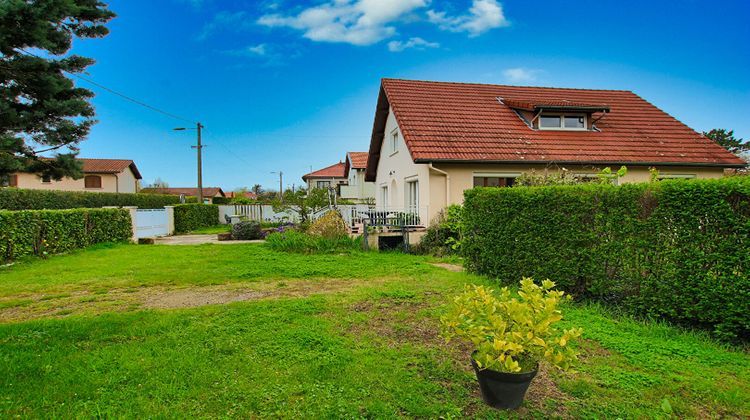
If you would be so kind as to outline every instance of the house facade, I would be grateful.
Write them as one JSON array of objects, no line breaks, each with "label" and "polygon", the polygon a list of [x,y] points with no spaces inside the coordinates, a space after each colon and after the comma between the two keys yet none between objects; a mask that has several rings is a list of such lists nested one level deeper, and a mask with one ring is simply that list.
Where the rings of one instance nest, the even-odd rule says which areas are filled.
[{"label": "house facade", "polygon": [[423,225],[429,224],[447,205],[463,203],[463,192],[476,186],[512,186],[516,178],[533,170],[537,172],[567,170],[581,178],[594,177],[602,168],[626,166],[629,172],[617,182],[644,182],[650,179],[650,168],[657,168],[661,178],[720,178],[726,168],[743,168],[747,163],[630,91],[524,87],[383,79],[376,111],[365,177],[366,182],[374,182],[376,205],[381,208],[418,213]]},{"label": "house facade", "polygon": [[365,181],[365,172],[367,164],[368,152],[348,152],[346,157],[344,174],[347,179],[347,185],[340,186],[340,194],[341,198],[351,200],[358,203],[374,203],[375,195],[375,183]]},{"label": "house facade", "polygon": [[7,186],[28,189],[98,192],[123,193],[135,193],[140,191],[142,177],[136,165],[132,160],[114,159],[92,159],[82,158],[83,177],[79,179],[65,177],[58,181],[31,173],[25,173],[21,172],[10,175],[6,182]]},{"label": "house facade", "polygon": [[335,164],[306,174],[301,177],[306,184],[308,190],[316,188],[323,188],[327,189],[333,187],[339,194],[339,186],[348,184],[347,178],[345,170],[345,163],[341,162]]}]

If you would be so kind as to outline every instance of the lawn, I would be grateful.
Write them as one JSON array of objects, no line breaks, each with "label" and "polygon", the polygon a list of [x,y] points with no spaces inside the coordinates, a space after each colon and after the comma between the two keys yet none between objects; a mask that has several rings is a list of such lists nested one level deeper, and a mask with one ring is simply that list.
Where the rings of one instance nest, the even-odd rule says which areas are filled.
[{"label": "lawn", "polygon": [[704,336],[656,323],[645,323],[614,315],[598,306],[568,304],[564,324],[583,327],[582,357],[576,373],[561,373],[544,368],[533,382],[522,409],[512,413],[491,411],[480,402],[474,374],[468,369],[468,347],[442,341],[437,332],[441,306],[467,283],[489,284],[493,281],[436,265],[435,259],[390,253],[360,253],[336,255],[306,255],[277,253],[257,244],[236,245],[168,246],[107,245],[45,260],[27,260],[0,270],[0,411],[2,417],[188,417],[462,417],[656,417],[750,416],[750,355],[718,344]]}]

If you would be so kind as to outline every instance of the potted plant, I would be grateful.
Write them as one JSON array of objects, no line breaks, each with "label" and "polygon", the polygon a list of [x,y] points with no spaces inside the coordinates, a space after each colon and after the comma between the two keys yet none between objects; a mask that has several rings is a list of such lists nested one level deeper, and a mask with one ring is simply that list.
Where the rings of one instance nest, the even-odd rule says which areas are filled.
[{"label": "potted plant", "polygon": [[563,318],[559,307],[565,292],[552,290],[555,283],[547,279],[539,286],[530,278],[523,278],[516,296],[506,286],[496,293],[493,289],[482,286],[470,286],[461,294],[455,297],[448,311],[441,319],[443,334],[447,340],[457,338],[470,341],[475,348],[471,356],[471,363],[476,373],[483,399],[490,406],[500,409],[514,409],[520,406],[531,382],[537,373],[539,364],[545,362],[564,371],[569,370],[577,359],[577,353],[568,346],[570,342],[581,335],[582,329],[576,328],[560,331],[553,326]]}]

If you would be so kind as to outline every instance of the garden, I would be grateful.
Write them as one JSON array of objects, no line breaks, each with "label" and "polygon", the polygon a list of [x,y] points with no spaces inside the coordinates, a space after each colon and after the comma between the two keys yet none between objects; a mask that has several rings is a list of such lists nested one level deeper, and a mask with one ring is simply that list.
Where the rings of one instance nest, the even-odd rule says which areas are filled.
[{"label": "garden", "polygon": [[216,227],[217,206],[189,204],[175,206],[177,231],[229,236],[231,240],[265,238],[264,242],[174,246],[125,244],[131,232],[127,212],[117,209],[95,209],[0,211],[0,248],[6,264],[0,267],[0,411],[4,417],[166,417],[174,415],[209,417],[738,417],[750,417],[750,355],[747,350],[750,189],[747,180],[729,179],[718,181],[668,182],[615,187],[608,184],[499,189],[479,188],[467,192],[464,207],[453,206],[431,227],[413,254],[363,251],[362,239],[350,237],[336,211],[306,225],[271,225],[248,221]]}]

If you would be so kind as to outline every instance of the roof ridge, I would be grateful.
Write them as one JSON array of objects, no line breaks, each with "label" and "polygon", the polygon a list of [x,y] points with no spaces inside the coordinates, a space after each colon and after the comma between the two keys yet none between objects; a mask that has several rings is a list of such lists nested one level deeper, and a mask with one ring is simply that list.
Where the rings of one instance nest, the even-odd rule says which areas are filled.
[{"label": "roof ridge", "polygon": [[566,87],[544,86],[521,85],[501,84],[490,83],[468,82],[438,81],[433,80],[415,79],[391,78],[383,77],[380,82],[389,80],[394,81],[416,82],[425,83],[451,85],[476,86],[493,86],[500,87],[523,88],[537,88],[542,89],[565,90],[589,91],[604,92],[623,92],[635,94],[633,91],[625,89],[604,89],[582,88]]}]

